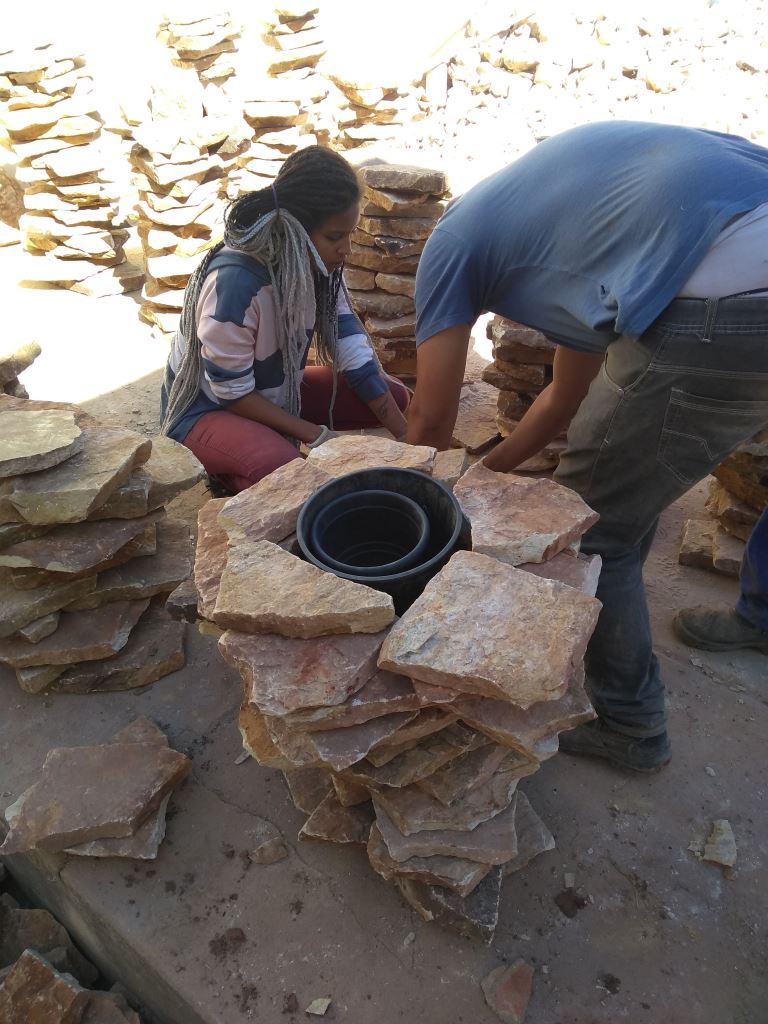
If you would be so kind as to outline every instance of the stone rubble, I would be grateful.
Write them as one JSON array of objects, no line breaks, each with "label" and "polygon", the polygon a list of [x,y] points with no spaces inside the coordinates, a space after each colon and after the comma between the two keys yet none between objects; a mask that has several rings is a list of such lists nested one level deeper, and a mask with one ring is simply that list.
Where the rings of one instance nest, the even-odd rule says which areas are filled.
[{"label": "stone rubble", "polygon": [[[296,511],[290,488],[302,495],[339,473],[383,463],[433,470],[436,462],[432,449],[414,450],[380,438],[341,436],[314,451],[305,466],[297,462],[233,499],[210,500],[201,512],[196,575],[199,614],[229,627],[218,640],[221,653],[243,676],[244,694],[239,720],[245,750],[261,765],[283,770],[294,804],[308,816],[299,838],[364,846],[373,869],[398,887],[404,899],[426,918],[489,942],[496,926],[502,880],[554,846],[553,838],[520,789],[520,783],[558,750],[558,733],[595,717],[584,690],[583,654],[601,608],[594,596],[601,563],[575,554],[572,548],[596,516],[574,496],[547,481],[511,480],[504,493],[484,503],[484,528],[493,536],[510,521],[521,523],[515,542],[520,568],[508,564],[509,550],[499,545],[494,556],[459,550],[397,622],[384,624],[378,632],[328,636],[332,618],[315,619],[317,635],[284,636],[286,612],[266,618],[260,607],[265,600],[285,608],[285,579],[312,568],[262,536],[281,536],[294,528]],[[345,580],[317,571],[324,580],[324,611],[343,612]],[[467,502],[473,488],[498,475],[482,469],[467,473],[457,489]],[[305,626],[313,618],[304,586],[290,605],[291,615]],[[280,568],[265,570],[266,555]],[[308,466],[323,473],[308,477]]]},{"label": "stone rubble", "polygon": [[143,686],[183,666],[183,625],[168,618],[162,607],[163,599],[192,574],[192,539],[188,527],[166,519],[164,505],[202,478],[202,467],[187,449],[165,437],[154,441],[129,430],[95,422],[75,406],[0,397],[0,429],[5,464],[16,468],[0,482],[0,658],[15,669],[20,686],[30,693],[49,691],[78,693]]}]

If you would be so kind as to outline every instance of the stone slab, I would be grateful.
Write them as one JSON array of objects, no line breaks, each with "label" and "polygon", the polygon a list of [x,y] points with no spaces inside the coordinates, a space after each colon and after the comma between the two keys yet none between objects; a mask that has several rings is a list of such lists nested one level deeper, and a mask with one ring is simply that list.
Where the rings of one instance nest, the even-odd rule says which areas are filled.
[{"label": "stone slab", "polygon": [[51,572],[80,575],[98,571],[100,566],[114,557],[124,546],[137,537],[148,527],[156,524],[164,513],[156,511],[140,518],[124,520],[104,520],[100,522],[81,522],[55,527],[41,537],[11,545],[0,551],[0,566],[19,567],[32,567]]},{"label": "stone slab", "polygon": [[508,749],[500,744],[486,743],[464,753],[418,783],[421,789],[435,799],[448,806],[460,799],[471,790],[489,781],[509,753]]},{"label": "stone slab", "polygon": [[433,472],[434,478],[452,489],[466,470],[467,466],[467,453],[464,447],[437,452]]},{"label": "stone slab", "polygon": [[381,467],[419,470],[428,474],[432,473],[437,449],[427,446],[414,446],[377,436],[344,434],[329,440],[319,447],[311,450],[308,461],[324,471],[330,478],[361,470]]},{"label": "stone slab", "polygon": [[58,693],[83,693],[112,692],[146,686],[184,666],[184,624],[168,618],[161,605],[151,605],[133,630],[126,644],[119,653],[102,661],[83,662],[68,669],[50,684],[48,691]]},{"label": "stone slab", "polygon": [[329,793],[311,814],[299,833],[299,839],[322,839],[330,842],[339,843],[367,844],[374,817],[373,809],[370,803],[346,807],[341,805],[334,793]]},{"label": "stone slab", "polygon": [[417,715],[417,711],[393,713],[377,717],[358,725],[305,734],[322,762],[337,771],[341,771],[362,760],[375,745],[394,734]]},{"label": "stone slab", "polygon": [[454,445],[465,448],[470,454],[478,454],[485,451],[500,438],[496,421],[497,407],[497,390],[483,381],[477,381],[463,386],[460,395],[457,417],[452,436]]},{"label": "stone slab", "polygon": [[26,669],[16,669],[16,678],[22,690],[29,693],[41,693],[52,682],[66,671],[67,666],[61,665],[59,666],[39,666]]},{"label": "stone slab", "polygon": [[411,786],[401,789],[381,789],[377,794],[376,801],[403,835],[409,836],[416,832],[446,830],[459,833],[476,830],[479,825],[504,811],[512,802],[519,779],[530,772],[529,762],[521,768],[520,759],[513,754],[510,758],[510,767],[504,762],[488,782],[475,788],[454,804],[448,807],[431,797],[417,786]]},{"label": "stone slab", "polygon": [[379,670],[361,688],[341,704],[297,710],[285,716],[286,724],[310,732],[342,729],[363,724],[381,716],[396,712],[415,711],[421,708],[424,702],[415,691],[412,683],[405,677]]},{"label": "stone slab", "polygon": [[455,554],[388,634],[379,657],[379,666],[435,685],[500,698],[523,708],[562,696],[576,667],[581,661],[601,608],[599,601],[555,581],[540,579],[482,554],[463,551]]},{"label": "stone slab", "polygon": [[11,477],[48,469],[57,465],[76,453],[82,445],[82,431],[75,421],[74,414],[61,410],[41,410],[28,413],[17,411],[4,412],[0,416],[0,478]]},{"label": "stone slab", "polygon": [[262,766],[276,768],[286,771],[295,768],[294,764],[279,748],[275,743],[268,727],[268,719],[253,706],[246,703],[241,706],[238,718],[238,727],[242,738],[243,750],[249,754]]},{"label": "stone slab", "polygon": [[74,946],[65,928],[46,909],[32,909],[10,906],[4,902],[0,902],[0,969],[10,966],[29,948],[45,958],[56,952],[57,967],[66,971],[83,985],[93,985],[98,976],[98,971]]},{"label": "stone slab", "polygon": [[465,474],[455,488],[455,494],[472,527],[472,547],[474,551],[491,556],[513,565],[531,562],[539,563],[550,559],[576,542],[600,518],[575,492],[548,479],[531,479],[505,473],[497,473],[479,464]]},{"label": "stone slab", "polygon": [[307,814],[311,814],[332,791],[331,774],[324,769],[311,767],[285,771],[283,773],[293,803],[300,810]]},{"label": "stone slab", "polygon": [[[181,522],[160,521],[157,526],[156,552],[152,555],[134,558],[123,564],[98,573],[94,589],[87,595],[74,601],[68,606],[69,610],[91,609],[113,601],[136,600],[167,594],[188,580],[193,568],[193,543],[190,528]],[[192,604],[196,615],[197,595],[193,582],[189,580]]]},{"label": "stone slab", "polygon": [[[136,467],[146,461],[151,451],[151,440],[129,430],[100,426],[83,428],[83,446],[80,451],[57,466],[37,473],[11,478],[7,483],[13,486],[6,500],[24,521],[37,525],[80,522],[102,504],[125,482]],[[12,518],[3,521],[16,521]]]},{"label": "stone slab", "polygon": [[137,860],[154,860],[157,856],[166,831],[166,813],[170,797],[169,793],[162,801],[156,811],[130,836],[122,838],[106,838],[68,847],[64,852],[72,856],[101,858],[110,857],[118,857]]},{"label": "stone slab", "polygon": [[69,665],[80,662],[109,658],[125,646],[132,630],[148,606],[149,599],[133,602],[116,602],[91,611],[63,612],[57,630],[34,644],[22,638],[0,641],[0,661],[17,669],[39,666]]},{"label": "stone slab", "polygon": [[429,708],[424,710],[414,719],[399,729],[395,735],[383,740],[374,747],[370,753],[369,759],[373,765],[382,766],[418,744],[421,740],[445,729],[452,724],[455,718],[453,714],[440,709]]},{"label": "stone slab", "polygon": [[603,559],[598,555],[575,555],[570,551],[564,551],[541,563],[522,563],[519,568],[536,576],[561,582],[593,597],[597,591]]},{"label": "stone slab", "polygon": [[462,896],[468,896],[491,870],[491,866],[450,856],[414,857],[399,863],[390,856],[377,825],[373,824],[367,847],[368,858],[374,870],[388,881],[396,877],[409,878],[429,884],[441,886]]},{"label": "stone slab", "polygon": [[0,1020],[9,1024],[38,1024],[80,1024],[90,994],[70,977],[60,974],[42,957],[31,950],[25,950],[0,986]]},{"label": "stone slab", "polygon": [[295,459],[271,473],[262,480],[226,501],[218,516],[218,523],[226,532],[231,543],[247,539],[253,541],[265,540],[277,543],[295,532],[299,512],[306,501],[318,488],[331,479],[330,475],[310,460]]},{"label": "stone slab", "polygon": [[0,639],[8,638],[32,622],[52,612],[58,611],[73,601],[91,592],[96,587],[96,576],[69,582],[50,583],[36,589],[20,590],[14,585],[12,569],[0,569]]},{"label": "stone slab", "polygon": [[227,534],[218,522],[218,515],[229,499],[222,498],[208,500],[198,512],[198,527],[194,571],[194,578],[199,598],[198,610],[202,618],[211,619],[218,594],[222,574],[226,565],[227,551]]},{"label": "stone slab", "polygon": [[36,643],[50,635],[58,628],[60,617],[60,612],[56,611],[48,614],[30,623],[19,631],[20,638],[31,643]]},{"label": "stone slab", "polygon": [[363,761],[355,765],[350,774],[355,781],[379,790],[383,787],[400,788],[416,783],[432,775],[470,749],[478,740],[477,733],[460,724],[454,724],[421,740],[416,744],[379,767]]},{"label": "stone slab", "polygon": [[280,716],[299,709],[342,704],[376,673],[376,658],[385,634],[363,634],[303,640],[273,636],[256,636],[229,630],[225,632],[218,643],[225,661],[243,674],[247,699],[263,713]]},{"label": "stone slab", "polygon": [[504,874],[508,875],[524,869],[536,856],[554,849],[556,845],[553,835],[531,805],[525,793],[518,789],[516,796],[515,828],[517,837],[517,855],[504,864]]},{"label": "stone slab", "polygon": [[289,637],[308,639],[332,634],[378,633],[394,620],[394,607],[390,595],[333,575],[303,561],[269,541],[242,541],[228,546],[227,559],[212,616],[214,622],[222,628],[254,633],[274,633]]},{"label": "stone slab", "polygon": [[5,854],[17,853],[37,848],[48,850],[63,850],[72,845],[101,838],[130,836],[160,804],[167,793],[182,781],[190,771],[191,761],[185,755],[153,743],[110,743],[89,747],[55,748],[48,753],[40,772],[40,778],[3,812],[10,829],[0,850]]},{"label": "stone slab", "polygon": [[691,566],[712,570],[714,554],[714,538],[719,527],[715,521],[708,519],[689,519],[683,524],[678,560],[681,565]]},{"label": "stone slab", "polygon": [[363,183],[371,189],[390,190],[398,192],[426,194],[436,196],[442,195],[448,187],[446,172],[403,164],[393,164],[382,162],[358,168],[358,173]]},{"label": "stone slab", "polygon": [[395,878],[395,883],[408,904],[416,910],[424,920],[436,922],[469,938],[478,938],[487,943],[492,941],[498,922],[502,880],[502,869],[496,866],[480,883],[468,897],[462,897],[442,887],[429,885],[410,879]]}]

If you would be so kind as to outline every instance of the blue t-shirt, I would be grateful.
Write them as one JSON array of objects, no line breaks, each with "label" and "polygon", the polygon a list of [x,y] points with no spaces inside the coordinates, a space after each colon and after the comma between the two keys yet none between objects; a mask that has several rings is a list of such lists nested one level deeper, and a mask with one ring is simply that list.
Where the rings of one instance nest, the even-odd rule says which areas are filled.
[{"label": "blue t-shirt", "polygon": [[426,243],[416,280],[417,345],[447,327],[472,322],[486,310],[538,329],[557,342],[582,351],[601,352],[619,335],[640,336],[677,294],[727,223],[734,217],[768,201],[768,150],[736,136],[690,128],[637,122],[617,121],[584,125],[548,139],[510,165],[473,187],[449,208]]}]

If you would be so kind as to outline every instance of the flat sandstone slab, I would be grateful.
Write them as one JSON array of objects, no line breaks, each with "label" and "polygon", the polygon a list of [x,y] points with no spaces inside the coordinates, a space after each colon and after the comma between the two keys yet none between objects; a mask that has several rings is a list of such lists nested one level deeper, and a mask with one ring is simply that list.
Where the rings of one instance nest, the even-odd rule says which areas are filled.
[{"label": "flat sandstone slab", "polygon": [[473,551],[491,556],[512,565],[530,562],[541,563],[563,551],[580,538],[600,518],[575,492],[548,479],[536,479],[495,472],[479,464],[463,476],[453,490],[471,524]]},{"label": "flat sandstone slab", "polygon": [[397,876],[444,887],[465,897],[474,890],[491,869],[491,865],[486,865],[452,856],[414,857],[399,863],[390,856],[377,825],[373,824],[367,847],[368,858],[373,869],[385,879],[390,880]]},{"label": "flat sandstone slab", "polygon": [[334,793],[329,793],[312,813],[299,833],[299,839],[315,838],[338,843],[351,843],[363,845],[367,844],[374,817],[373,809],[370,803],[344,807],[338,800]]},{"label": "flat sandstone slab", "polygon": [[194,579],[198,594],[198,611],[202,618],[211,619],[218,594],[222,574],[226,565],[228,540],[226,531],[218,524],[218,516],[229,498],[210,499],[198,512],[198,529],[194,568]]},{"label": "flat sandstone slab", "polygon": [[499,698],[522,708],[561,697],[582,658],[602,607],[598,601],[563,584],[538,578],[487,556],[470,552],[457,552],[392,629],[382,647],[378,665],[433,685]]},{"label": "flat sandstone slab", "polygon": [[40,410],[31,412],[7,411],[0,413],[0,478],[22,475],[47,469],[57,465],[76,453],[82,445],[82,432],[76,421],[73,413],[63,410]]},{"label": "flat sandstone slab", "polygon": [[10,637],[32,622],[52,612],[58,611],[73,601],[91,592],[96,584],[96,576],[67,582],[53,582],[34,589],[20,590],[14,585],[12,570],[0,568],[0,639]]},{"label": "flat sandstone slab", "polygon": [[231,630],[225,632],[219,641],[219,649],[225,660],[243,675],[248,700],[266,715],[282,716],[300,709],[340,705],[363,686],[376,672],[376,661],[385,633],[325,637],[307,640],[263,635],[251,635]]},{"label": "flat sandstone slab", "polygon": [[48,752],[38,780],[3,812],[10,829],[1,850],[4,854],[24,852],[34,849],[61,850],[76,844],[109,837],[131,836],[147,817],[158,808],[166,794],[189,774],[191,762],[186,756],[156,743],[108,743],[91,747],[55,748]]},{"label": "flat sandstone slab", "polygon": [[308,732],[341,729],[363,724],[376,718],[396,712],[414,711],[421,708],[423,701],[415,691],[410,679],[389,672],[379,671],[342,704],[298,710],[286,716],[286,723]]},{"label": "flat sandstone slab", "polygon": [[388,626],[394,620],[394,605],[390,596],[379,591],[335,576],[303,561],[270,541],[230,543],[212,618],[222,628],[255,633],[273,633],[296,638],[310,638],[333,634],[360,633],[376,633]]},{"label": "flat sandstone slab", "polygon": [[0,988],[0,1020],[9,1024],[27,1022],[31,1024],[38,1021],[42,1024],[79,1024],[90,997],[90,992],[82,988],[69,974],[60,974],[41,956],[31,950],[25,950],[19,959],[11,967]]},{"label": "flat sandstone slab", "polygon": [[345,434],[331,439],[309,453],[308,461],[332,478],[361,470],[381,467],[419,470],[431,474],[437,452],[435,448],[427,446],[414,446],[377,436]]},{"label": "flat sandstone slab", "polygon": [[[81,522],[108,499],[128,478],[133,470],[149,458],[152,441],[130,430],[100,426],[88,426],[83,431],[83,446],[79,452],[57,466],[32,474],[10,478],[5,484],[10,490],[0,503],[4,509],[7,501],[22,520],[37,525]],[[5,521],[17,521],[16,516],[6,514]]]},{"label": "flat sandstone slab", "polygon": [[441,886],[429,885],[412,879],[396,878],[395,883],[406,901],[427,921],[432,921],[470,938],[479,938],[487,943],[491,943],[498,922],[501,888],[503,879],[501,867],[494,867],[468,897],[462,897]]},{"label": "flat sandstone slab", "polygon": [[569,551],[564,551],[541,563],[522,563],[519,568],[536,576],[561,582],[593,597],[597,591],[603,559],[598,555],[575,555]]},{"label": "flat sandstone slab", "polygon": [[304,503],[318,488],[330,480],[331,476],[311,460],[295,459],[271,473],[262,480],[226,501],[219,514],[218,523],[226,532],[231,543],[245,538],[253,541],[266,540],[277,543],[295,532],[298,515]]}]

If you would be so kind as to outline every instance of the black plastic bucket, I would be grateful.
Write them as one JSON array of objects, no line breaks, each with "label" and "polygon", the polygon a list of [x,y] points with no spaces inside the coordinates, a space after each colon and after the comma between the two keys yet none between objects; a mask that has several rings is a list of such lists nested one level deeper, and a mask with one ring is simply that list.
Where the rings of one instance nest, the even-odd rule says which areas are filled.
[{"label": "black plastic bucket", "polygon": [[[458,502],[451,491],[441,483],[415,470],[387,468],[376,468],[351,473],[333,480],[316,491],[306,502],[299,515],[297,526],[297,540],[302,557],[320,568],[344,578],[370,586],[390,594],[393,598],[397,614],[402,614],[422,592],[427,583],[443,566],[457,549],[465,545],[466,535],[464,518]],[[353,566],[350,571],[344,571],[331,564],[322,550],[317,550],[313,543],[313,530],[316,519],[338,499],[345,498],[344,509],[364,508],[366,500],[365,493],[371,491],[382,491],[409,499],[423,511],[429,527],[427,541],[409,567],[387,571],[387,564]],[[358,536],[354,540],[364,543],[366,535],[375,533],[373,520],[367,529],[365,513],[357,521]],[[341,561],[332,550],[331,559]],[[326,524],[324,537],[329,529]]]},{"label": "black plastic bucket", "polygon": [[404,495],[386,490],[365,490],[338,496],[327,503],[314,517],[310,530],[310,547],[317,558],[334,571],[366,576],[389,576],[410,568],[421,560],[429,542],[430,527],[426,514],[419,504]]}]

